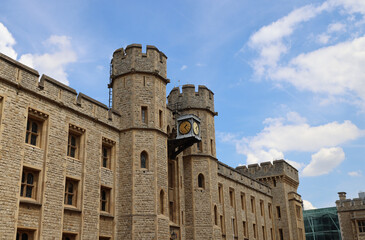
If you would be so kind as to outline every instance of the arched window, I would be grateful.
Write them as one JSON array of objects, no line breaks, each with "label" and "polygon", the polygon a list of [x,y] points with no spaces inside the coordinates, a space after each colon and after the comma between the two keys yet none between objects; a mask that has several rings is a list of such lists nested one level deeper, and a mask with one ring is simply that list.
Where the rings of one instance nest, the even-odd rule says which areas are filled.
[{"label": "arched window", "polygon": [[215,225],[218,225],[218,216],[217,207],[215,204],[214,209],[214,219]]},{"label": "arched window", "polygon": [[160,192],[160,214],[164,214],[164,192],[162,189]]},{"label": "arched window", "polygon": [[143,151],[140,156],[141,164],[141,168],[148,168],[148,156],[146,152],[144,151]]},{"label": "arched window", "polygon": [[205,186],[204,175],[200,173],[198,176],[198,187],[201,188],[205,188]]}]

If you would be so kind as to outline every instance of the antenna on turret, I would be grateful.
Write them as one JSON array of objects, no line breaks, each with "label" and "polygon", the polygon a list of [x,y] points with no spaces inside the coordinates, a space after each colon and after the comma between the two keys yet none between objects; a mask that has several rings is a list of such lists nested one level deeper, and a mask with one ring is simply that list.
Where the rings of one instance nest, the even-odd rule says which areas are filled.
[{"label": "antenna on turret", "polygon": [[108,85],[109,91],[109,109],[112,108],[112,61],[111,59],[110,66],[110,80]]}]

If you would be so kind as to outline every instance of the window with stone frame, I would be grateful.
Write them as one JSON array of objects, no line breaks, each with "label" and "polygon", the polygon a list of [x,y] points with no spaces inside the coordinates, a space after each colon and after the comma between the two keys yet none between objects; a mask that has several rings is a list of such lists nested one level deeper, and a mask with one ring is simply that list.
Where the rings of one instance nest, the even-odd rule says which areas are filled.
[{"label": "window with stone frame", "polygon": [[148,155],[146,151],[142,151],[140,155],[140,167],[142,168],[146,168],[144,169],[148,168]]},{"label": "window with stone frame", "polygon": [[20,196],[26,198],[37,199],[37,194],[38,182],[39,172],[38,170],[30,169],[32,168],[23,167],[21,182]]},{"label": "window with stone frame", "polygon": [[16,240],[33,240],[34,238],[34,230],[24,229],[17,229]]},{"label": "window with stone frame", "polygon": [[64,200],[64,204],[70,206],[77,207],[78,197],[78,187],[79,181],[74,179],[68,178],[66,178],[65,189]]},{"label": "window with stone frame", "polygon": [[41,147],[43,131],[43,126],[48,117],[48,115],[41,112],[32,108],[28,108],[28,115],[26,127],[25,143],[29,144],[34,146]]},{"label": "window with stone frame", "polygon": [[62,240],[76,240],[77,234],[73,233],[63,233],[62,236]]},{"label": "window with stone frame", "polygon": [[199,188],[203,188],[204,190],[205,186],[205,179],[203,174],[201,172],[198,176],[198,186]]},{"label": "window with stone frame", "polygon": [[297,205],[296,206],[296,215],[298,219],[301,219],[302,213],[301,215],[302,210],[301,206]]},{"label": "window with stone frame", "polygon": [[67,156],[77,159],[80,159],[81,151],[81,140],[83,133],[84,135],[85,130],[72,124],[69,124],[68,144],[67,151]]},{"label": "window with stone frame", "polygon": [[100,209],[101,211],[110,213],[111,209],[110,203],[111,193],[111,189],[103,186],[101,186],[100,197]]},{"label": "window with stone frame", "polygon": [[359,220],[357,221],[358,227],[358,229],[360,233],[365,233],[365,220]]},{"label": "window with stone frame", "polygon": [[115,142],[109,139],[103,137],[102,140],[102,150],[101,165],[102,167],[110,169],[112,168],[113,156],[113,147],[115,144]]},{"label": "window with stone frame", "polygon": [[142,106],[141,109],[141,119],[142,123],[148,123],[148,110],[147,106]]}]

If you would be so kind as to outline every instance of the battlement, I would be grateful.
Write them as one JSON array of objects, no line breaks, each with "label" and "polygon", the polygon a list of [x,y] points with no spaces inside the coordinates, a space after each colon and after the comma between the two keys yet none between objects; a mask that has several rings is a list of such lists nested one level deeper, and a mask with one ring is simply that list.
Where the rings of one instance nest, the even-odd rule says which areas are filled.
[{"label": "battlement", "polygon": [[271,196],[272,192],[271,188],[265,184],[252,178],[251,177],[241,173],[241,172],[223,163],[218,161],[218,166],[217,164],[218,170],[218,174],[221,176],[236,182],[250,188],[260,192],[267,195]]},{"label": "battlement", "polygon": [[195,86],[191,84],[187,84],[182,86],[182,92],[180,92],[180,88],[178,87],[173,88],[167,98],[168,100],[168,107],[172,110],[198,109],[203,109],[207,110],[211,112],[215,115],[217,115],[217,112],[214,112],[214,93],[205,86],[201,85],[198,86],[198,92],[195,91]]},{"label": "battlement", "polygon": [[364,196],[360,193],[359,194],[359,198],[347,199],[346,196],[346,192],[339,192],[339,197],[340,199],[336,201],[336,204],[338,211],[342,211],[353,210],[358,209],[356,210],[361,210],[365,209],[365,200]]},{"label": "battlement", "polygon": [[38,71],[18,62],[7,56],[0,53],[0,80],[11,86],[15,87],[19,91],[27,92],[38,96],[60,106],[77,112],[94,120],[108,125],[115,128],[118,128],[120,120],[120,114],[112,109],[110,109],[104,104],[82,93],[79,93],[74,89],[46,75],[42,75],[40,79]]},{"label": "battlement", "polygon": [[284,160],[276,160],[272,162],[274,163],[268,162],[263,162],[259,165],[260,164],[251,164],[246,167],[247,166],[240,166],[235,169],[243,174],[245,174],[254,177],[255,179],[269,177],[278,176],[282,176],[284,175],[291,178],[292,179],[297,182],[299,182],[298,171],[298,170],[293,167],[288,163]]},{"label": "battlement", "polygon": [[[111,79],[113,80],[118,77],[131,72],[138,72],[154,74],[162,78],[167,82],[169,82],[168,78],[167,80],[166,63],[167,57],[163,52],[159,51],[157,47],[149,45],[146,46],[146,53],[142,52],[142,44],[131,44],[124,49],[122,48],[118,49],[113,53]],[[113,83],[111,81],[111,86]]]}]

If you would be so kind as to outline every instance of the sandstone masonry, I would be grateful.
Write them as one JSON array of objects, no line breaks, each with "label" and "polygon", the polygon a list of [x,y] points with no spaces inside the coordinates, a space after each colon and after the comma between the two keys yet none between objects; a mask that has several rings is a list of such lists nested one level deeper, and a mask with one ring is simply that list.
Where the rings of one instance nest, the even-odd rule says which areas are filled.
[{"label": "sandstone masonry", "polygon": [[[198,92],[193,84],[172,89],[166,100],[166,85],[171,81],[167,78],[166,65],[167,57],[154,46],[147,46],[144,54],[141,44],[133,44],[117,50],[113,54],[110,87],[113,93],[111,108],[45,75],[40,76],[38,72],[0,53],[0,240],[17,239],[42,240],[103,239],[220,239],[301,240],[305,238],[302,211],[302,201],[297,189],[299,184],[298,171],[283,160],[233,168],[221,163],[216,157],[214,117],[218,115],[214,108],[214,93],[204,86],[198,86]],[[186,114],[193,114],[201,120],[200,128],[202,141],[186,149],[173,160],[168,157],[168,140],[175,139],[177,130],[176,118]]]}]

